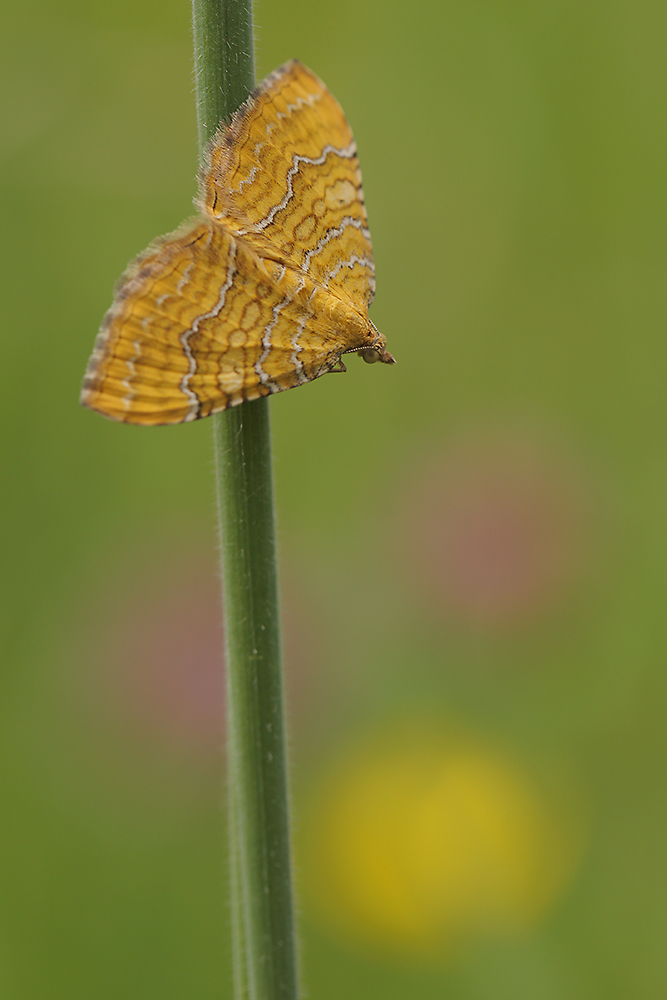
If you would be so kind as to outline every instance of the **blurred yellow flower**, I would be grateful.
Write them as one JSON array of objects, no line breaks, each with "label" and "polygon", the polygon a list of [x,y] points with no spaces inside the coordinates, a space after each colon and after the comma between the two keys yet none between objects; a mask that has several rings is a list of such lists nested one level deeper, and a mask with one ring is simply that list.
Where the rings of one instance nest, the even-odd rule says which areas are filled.
[{"label": "blurred yellow flower", "polygon": [[582,825],[571,808],[566,815],[545,797],[515,761],[471,737],[450,742],[428,725],[389,732],[342,759],[320,791],[304,832],[304,885],[320,914],[351,938],[413,952],[445,955],[454,942],[480,935],[518,932],[534,923],[567,887],[581,853]]}]

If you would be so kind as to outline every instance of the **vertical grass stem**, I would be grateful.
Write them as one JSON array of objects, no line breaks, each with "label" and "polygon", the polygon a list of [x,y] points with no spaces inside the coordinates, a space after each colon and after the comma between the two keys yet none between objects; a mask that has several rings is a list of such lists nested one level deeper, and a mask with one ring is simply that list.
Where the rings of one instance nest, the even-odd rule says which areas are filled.
[{"label": "vertical grass stem", "polygon": [[[213,418],[227,650],[227,697],[232,910],[235,1000],[296,1000],[298,995],[291,874],[284,718],[268,399],[260,399],[231,409]],[[202,149],[221,121],[229,118],[254,87],[252,8],[249,0],[193,0],[193,26],[199,141]]]}]

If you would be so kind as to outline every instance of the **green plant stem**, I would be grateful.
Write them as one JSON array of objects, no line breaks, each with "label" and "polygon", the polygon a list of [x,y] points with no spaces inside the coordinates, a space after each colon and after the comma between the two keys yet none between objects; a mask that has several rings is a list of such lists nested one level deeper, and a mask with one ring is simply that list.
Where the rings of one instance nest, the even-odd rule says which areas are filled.
[{"label": "green plant stem", "polygon": [[268,410],[264,401],[241,405],[229,415],[234,419],[221,421],[215,432],[220,498],[227,645],[229,782],[231,817],[233,910],[235,926],[235,979],[240,992],[246,975],[250,1000],[272,1000],[297,998],[297,986],[290,864],[288,807],[275,559]]},{"label": "green plant stem", "polygon": [[228,120],[249,95],[255,85],[252,14],[252,0],[192,0],[197,112],[200,151],[223,120]]},{"label": "green plant stem", "polygon": [[[296,1000],[298,995],[291,873],[285,735],[268,400],[264,398],[237,406],[213,418],[226,631],[228,745],[233,951],[236,1000]],[[251,0],[193,0],[193,26],[199,136],[202,148],[222,120],[228,120],[254,87]]]}]

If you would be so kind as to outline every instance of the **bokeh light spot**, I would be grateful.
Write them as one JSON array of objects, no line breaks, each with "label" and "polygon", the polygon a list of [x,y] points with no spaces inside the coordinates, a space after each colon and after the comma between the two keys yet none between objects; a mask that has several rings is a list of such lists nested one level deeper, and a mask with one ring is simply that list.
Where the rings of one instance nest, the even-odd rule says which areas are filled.
[{"label": "bokeh light spot", "polygon": [[318,793],[304,847],[309,895],[321,917],[345,938],[413,954],[447,958],[454,944],[479,937],[521,933],[534,925],[566,890],[581,855],[583,826],[575,808],[558,806],[511,756],[470,737],[449,741],[427,724],[389,731],[343,758]]}]

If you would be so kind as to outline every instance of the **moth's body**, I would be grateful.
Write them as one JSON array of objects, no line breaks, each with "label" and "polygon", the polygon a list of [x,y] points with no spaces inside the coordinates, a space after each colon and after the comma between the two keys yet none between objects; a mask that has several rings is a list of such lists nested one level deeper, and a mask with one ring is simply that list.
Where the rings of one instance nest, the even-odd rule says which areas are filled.
[{"label": "moth's body", "polygon": [[394,362],[382,337],[366,313],[374,292],[373,259],[354,140],[340,107],[318,79],[296,61],[269,76],[209,145],[200,177],[199,217],[154,244],[131,264],[118,285],[114,303],[104,319],[84,382],[82,403],[117,420],[142,424],[164,424],[193,420],[248,400],[306,383],[332,370],[344,370],[341,355],[357,351],[368,361]]}]

